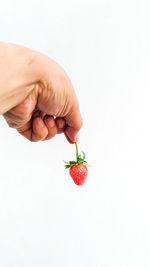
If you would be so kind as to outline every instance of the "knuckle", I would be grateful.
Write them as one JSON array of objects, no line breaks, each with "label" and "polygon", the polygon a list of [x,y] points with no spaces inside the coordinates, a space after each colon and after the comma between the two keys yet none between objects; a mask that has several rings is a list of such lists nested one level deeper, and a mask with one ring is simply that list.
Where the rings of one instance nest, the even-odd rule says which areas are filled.
[{"label": "knuckle", "polygon": [[16,129],[17,128],[17,124],[13,122],[9,122],[8,124],[10,128],[12,128]]}]

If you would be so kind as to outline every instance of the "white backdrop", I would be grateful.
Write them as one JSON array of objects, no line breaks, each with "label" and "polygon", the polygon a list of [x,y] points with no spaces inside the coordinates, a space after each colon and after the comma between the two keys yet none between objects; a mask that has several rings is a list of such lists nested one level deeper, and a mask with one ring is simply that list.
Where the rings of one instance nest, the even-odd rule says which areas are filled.
[{"label": "white backdrop", "polygon": [[77,187],[64,169],[62,159],[71,160],[75,152],[75,146],[67,143],[64,136],[58,136],[51,141],[35,143],[30,143],[7,126],[2,117],[0,119],[0,246],[0,266],[5,267],[108,267],[150,267],[150,261],[150,167],[150,37],[150,18],[149,14],[150,6],[149,1],[131,0],[122,1],[116,0],[60,0],[31,0],[27,1],[13,0],[0,1],[0,40],[21,44],[43,52],[57,61],[64,67],[73,82],[79,100],[84,122],[80,135],[79,149],[85,151],[88,160],[93,166],[89,171],[88,179],[83,187]]}]

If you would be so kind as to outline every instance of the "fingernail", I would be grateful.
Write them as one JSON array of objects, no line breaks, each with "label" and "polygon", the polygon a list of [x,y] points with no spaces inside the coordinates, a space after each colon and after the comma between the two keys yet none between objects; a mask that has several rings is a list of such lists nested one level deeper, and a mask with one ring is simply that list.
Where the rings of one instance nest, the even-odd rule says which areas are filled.
[{"label": "fingernail", "polygon": [[40,129],[44,127],[44,125],[43,121],[40,120],[42,119],[38,120],[37,125],[38,123],[38,128],[40,128]]},{"label": "fingernail", "polygon": [[75,138],[77,143],[79,140],[79,134],[77,134]]},{"label": "fingernail", "polygon": [[79,135],[77,134],[75,134],[74,130],[72,128],[68,128],[66,131],[66,133],[69,138],[72,142],[77,142],[79,139]]},{"label": "fingernail", "polygon": [[51,128],[55,126],[55,122],[53,118],[47,118],[47,122],[49,126],[50,128],[51,126]]},{"label": "fingernail", "polygon": [[59,122],[59,124],[58,128],[62,129],[63,127],[64,129],[64,122]]}]

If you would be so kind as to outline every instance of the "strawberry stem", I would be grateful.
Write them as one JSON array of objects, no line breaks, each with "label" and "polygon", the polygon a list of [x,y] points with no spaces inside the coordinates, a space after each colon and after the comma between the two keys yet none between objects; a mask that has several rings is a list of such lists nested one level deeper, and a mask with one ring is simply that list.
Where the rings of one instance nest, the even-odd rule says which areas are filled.
[{"label": "strawberry stem", "polygon": [[76,149],[76,160],[78,163],[78,149],[77,142],[75,143]]},{"label": "strawberry stem", "polygon": [[68,162],[64,161],[66,170],[68,168],[69,168],[74,165],[81,165],[82,164],[86,166],[88,166],[90,165],[87,165],[87,161],[85,161],[85,154],[86,153],[82,152],[83,154],[83,158],[82,156],[78,154],[78,149],[77,142],[75,143],[76,151],[76,161],[70,161]]}]

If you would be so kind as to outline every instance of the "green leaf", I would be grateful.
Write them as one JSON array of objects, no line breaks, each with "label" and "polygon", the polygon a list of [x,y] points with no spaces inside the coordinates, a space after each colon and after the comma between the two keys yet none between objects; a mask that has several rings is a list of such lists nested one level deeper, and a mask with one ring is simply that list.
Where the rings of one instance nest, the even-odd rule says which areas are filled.
[{"label": "green leaf", "polygon": [[85,161],[81,158],[79,159],[77,160],[79,161]]},{"label": "green leaf", "polygon": [[65,165],[65,169],[70,168],[70,165]]},{"label": "green leaf", "polygon": [[92,165],[85,163],[82,164],[88,167],[94,167]]},{"label": "green leaf", "polygon": [[64,163],[68,165],[69,163],[63,160]]},{"label": "green leaf", "polygon": [[83,156],[83,161],[85,158],[85,154],[82,150]]},{"label": "green leaf", "polygon": [[84,162],[82,158],[81,160],[78,160],[78,164],[82,164]]},{"label": "green leaf", "polygon": [[69,164],[73,165],[71,164],[76,164],[78,162],[74,161],[69,161]]}]

